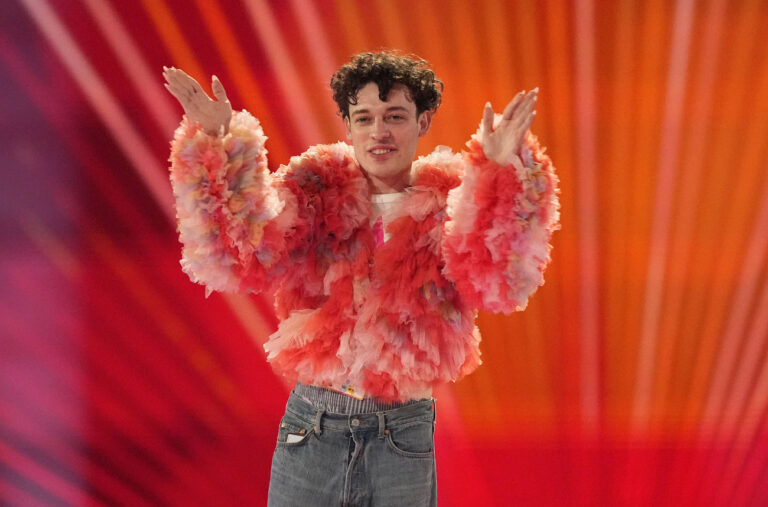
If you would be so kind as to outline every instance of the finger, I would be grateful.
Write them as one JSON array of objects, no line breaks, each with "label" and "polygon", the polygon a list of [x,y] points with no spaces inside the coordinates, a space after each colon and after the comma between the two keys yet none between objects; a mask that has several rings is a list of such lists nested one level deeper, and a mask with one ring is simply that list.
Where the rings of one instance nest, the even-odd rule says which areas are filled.
[{"label": "finger", "polygon": [[181,84],[175,81],[171,81],[166,87],[181,104],[185,111],[189,111],[192,108],[199,107],[198,103],[201,101],[210,100],[206,95],[195,94],[190,87],[186,86],[182,83]]},{"label": "finger", "polygon": [[490,102],[487,102],[484,109],[482,125],[483,125],[483,129],[486,134],[492,132],[493,126],[493,122],[494,114],[493,109]]},{"label": "finger", "polygon": [[169,92],[181,102],[183,102],[191,100],[191,93],[186,87],[180,86],[174,82],[170,82],[165,85]]},{"label": "finger", "polygon": [[212,88],[214,95],[216,99],[222,102],[227,102],[228,100],[225,90],[223,86],[218,77],[214,75],[212,78]]},{"label": "finger", "polygon": [[178,75],[182,75],[180,74],[180,70],[173,67],[164,67],[164,74],[165,74],[170,77],[174,77]]},{"label": "finger", "polygon": [[519,117],[523,122],[533,112],[536,105],[536,99],[534,98],[525,104],[519,108]]},{"label": "finger", "polygon": [[171,68],[164,71],[164,76],[169,84],[178,89],[189,86],[187,76],[182,73],[176,69]]},{"label": "finger", "polygon": [[524,96],[521,101],[520,106],[522,107],[530,103],[537,101],[538,95],[538,87],[524,93]]},{"label": "finger", "polygon": [[529,94],[526,98],[525,102],[516,109],[514,113],[514,118],[512,118],[512,123],[516,125],[521,125],[526,122],[528,118],[533,111],[537,102],[537,98],[535,94]]},{"label": "finger", "polygon": [[169,73],[172,83],[186,90],[191,95],[200,94],[207,97],[207,95],[197,81],[183,70],[172,68]]},{"label": "finger", "polygon": [[178,101],[183,102],[182,98],[183,99],[186,98],[184,94],[177,88],[170,84],[166,83],[164,83],[164,87],[168,90],[169,93],[175,97]]},{"label": "finger", "polygon": [[164,66],[163,68],[163,72],[162,74],[165,81],[170,83],[172,79],[171,76],[171,69],[168,69],[170,68]]},{"label": "finger", "polygon": [[524,127],[522,129],[523,133],[527,132],[532,124],[536,116],[536,111],[533,111],[528,117],[522,127]]},{"label": "finger", "polygon": [[503,120],[510,120],[513,116],[515,111],[521,102],[524,97],[524,93],[525,92],[521,91],[509,102],[504,111],[502,117]]},{"label": "finger", "polygon": [[522,91],[521,93],[516,94],[514,98],[508,103],[504,110],[502,114],[502,120],[507,121],[513,117],[514,112],[518,106],[522,97]]},{"label": "finger", "polygon": [[535,105],[538,99],[537,92],[537,88],[527,93],[524,98],[521,102],[519,108],[526,112],[526,116],[530,112]]},{"label": "finger", "polygon": [[170,82],[174,80],[176,75],[175,73],[177,69],[176,69],[172,67],[168,67],[164,66],[163,69],[163,77],[164,77],[166,81]]},{"label": "finger", "polygon": [[194,81],[195,80],[191,76],[181,69],[178,69],[172,66],[169,70],[175,75],[185,79]]}]

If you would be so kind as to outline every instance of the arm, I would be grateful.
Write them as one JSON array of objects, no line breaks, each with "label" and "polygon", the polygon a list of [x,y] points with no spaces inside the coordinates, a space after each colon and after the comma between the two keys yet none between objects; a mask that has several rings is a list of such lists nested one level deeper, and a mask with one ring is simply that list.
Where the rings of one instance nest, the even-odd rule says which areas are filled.
[{"label": "arm", "polygon": [[551,162],[528,129],[533,119],[536,90],[526,95],[519,94],[495,120],[492,109],[487,104],[480,130],[467,144],[468,149],[464,154],[466,166],[461,185],[450,192],[448,199],[448,218],[442,247],[446,263],[445,274],[454,281],[460,292],[470,305],[488,311],[508,313],[525,308],[529,297],[543,281],[543,272],[549,260],[551,232],[558,228],[557,179]]},{"label": "arm", "polygon": [[258,121],[245,111],[233,114],[222,85],[215,77],[213,87],[217,101],[212,101],[192,78],[175,69],[166,69],[167,88],[182,104],[187,114],[175,134],[171,145],[170,176],[176,201],[179,235],[183,245],[181,265],[194,282],[206,285],[206,291],[262,290],[279,271],[287,255],[289,237],[294,228],[296,216],[296,196],[267,170],[265,137]]}]

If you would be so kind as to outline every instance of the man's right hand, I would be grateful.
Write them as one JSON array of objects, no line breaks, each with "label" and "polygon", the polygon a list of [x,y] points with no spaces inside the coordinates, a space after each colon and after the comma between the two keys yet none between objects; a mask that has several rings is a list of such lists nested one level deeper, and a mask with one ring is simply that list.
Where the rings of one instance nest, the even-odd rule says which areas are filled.
[{"label": "man's right hand", "polygon": [[216,76],[212,76],[212,89],[216,100],[211,99],[196,80],[181,70],[173,67],[163,67],[163,75],[166,81],[164,86],[181,104],[188,119],[193,122],[199,122],[205,131],[214,135],[220,134],[222,125],[226,133],[232,113],[232,108],[222,84]]}]

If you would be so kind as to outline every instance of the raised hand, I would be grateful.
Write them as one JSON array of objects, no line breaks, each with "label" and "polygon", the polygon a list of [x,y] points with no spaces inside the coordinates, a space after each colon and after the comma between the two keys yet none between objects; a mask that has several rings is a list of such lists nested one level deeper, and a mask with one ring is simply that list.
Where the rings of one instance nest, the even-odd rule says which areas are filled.
[{"label": "raised hand", "polygon": [[493,129],[494,117],[494,112],[490,102],[486,104],[484,111],[482,132],[480,140],[486,157],[501,165],[507,165],[518,159],[522,141],[536,114],[534,109],[537,99],[538,87],[527,93],[523,92],[518,93],[506,107],[500,121],[495,130]]},{"label": "raised hand", "polygon": [[212,89],[216,100],[211,99],[196,80],[181,70],[171,67],[163,67],[163,75],[166,81],[165,87],[181,104],[189,120],[193,122],[199,122],[205,131],[215,135],[220,133],[223,125],[225,134],[232,114],[232,108],[222,84],[216,76],[212,76]]}]

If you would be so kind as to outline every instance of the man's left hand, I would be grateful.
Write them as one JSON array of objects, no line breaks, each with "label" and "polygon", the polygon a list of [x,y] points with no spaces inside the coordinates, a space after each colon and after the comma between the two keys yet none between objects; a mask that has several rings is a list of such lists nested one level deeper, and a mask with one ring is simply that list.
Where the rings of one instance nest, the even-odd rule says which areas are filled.
[{"label": "man's left hand", "polygon": [[486,157],[501,165],[508,165],[519,160],[520,149],[522,141],[536,114],[534,107],[537,101],[538,87],[527,93],[523,92],[518,93],[506,107],[503,113],[500,123],[493,130],[494,112],[490,102],[486,104],[483,117],[483,132],[480,140]]}]

